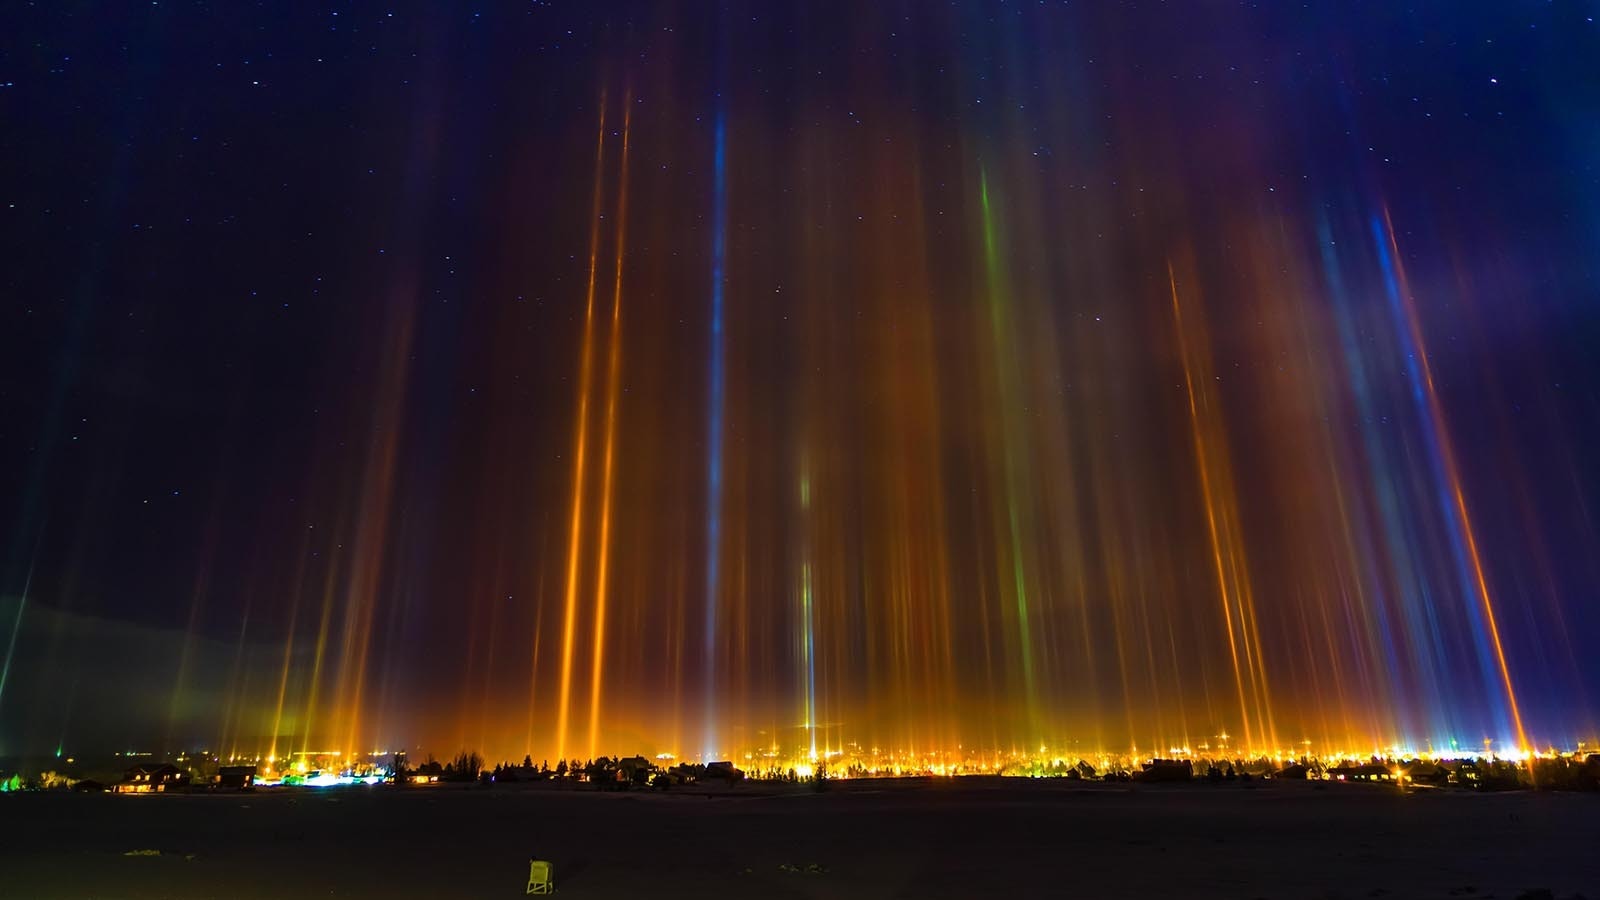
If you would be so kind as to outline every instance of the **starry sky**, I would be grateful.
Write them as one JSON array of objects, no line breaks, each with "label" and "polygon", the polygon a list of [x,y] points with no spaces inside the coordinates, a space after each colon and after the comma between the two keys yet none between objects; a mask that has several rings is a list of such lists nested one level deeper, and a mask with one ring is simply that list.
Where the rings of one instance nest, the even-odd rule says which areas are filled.
[{"label": "starry sky", "polygon": [[1249,746],[1560,745],[1595,736],[1600,625],[1600,295],[1600,30],[1593,2],[567,2],[227,4],[168,0],[143,4],[14,3],[0,13],[0,500],[0,754],[117,747],[478,747],[495,756],[655,752],[719,756],[746,747],[1185,747],[1229,731]]}]

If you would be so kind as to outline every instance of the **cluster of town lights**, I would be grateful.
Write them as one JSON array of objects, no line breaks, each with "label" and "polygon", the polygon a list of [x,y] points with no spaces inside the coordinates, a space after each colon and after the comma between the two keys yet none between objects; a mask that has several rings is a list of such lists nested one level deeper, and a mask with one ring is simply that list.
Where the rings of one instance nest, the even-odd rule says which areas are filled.
[{"label": "cluster of town lights", "polygon": [[[1082,766],[1101,773],[1133,772],[1159,757],[1134,747],[1127,752],[1077,753],[1040,745],[1036,751],[980,752],[959,748],[955,751],[898,752],[847,744],[834,748],[786,752],[775,745],[735,755],[746,776],[755,779],[831,779],[974,775],[1057,776]],[[1341,750],[1313,753],[1311,741],[1303,741],[1298,749],[1261,752],[1227,747],[1225,735],[1219,735],[1219,747],[1207,743],[1168,747],[1164,759],[1178,761],[1224,763],[1230,761],[1253,763],[1271,772],[1295,762],[1325,771],[1345,763],[1369,764],[1383,761],[1397,783],[1408,781],[1401,762],[1451,763],[1486,762],[1527,766],[1538,760],[1582,759],[1594,752],[1585,741],[1564,752],[1553,747],[1538,750],[1485,741],[1480,749],[1464,750],[1452,741],[1449,749],[1418,749],[1402,746],[1376,747],[1364,752]],[[251,779],[254,786],[321,788],[379,784],[396,778],[393,753],[383,749],[364,754],[331,751],[299,751],[284,757],[274,753],[258,757],[236,754],[226,757],[233,763],[258,764],[261,770]],[[652,758],[656,771],[676,771],[680,760],[674,753],[658,753]],[[407,770],[409,782],[426,784],[438,781],[438,777]],[[588,777],[579,761],[573,759],[568,778],[581,780]],[[177,756],[180,765],[190,759],[215,759],[204,751]],[[149,757],[149,752],[125,751],[116,755],[127,758]]]}]

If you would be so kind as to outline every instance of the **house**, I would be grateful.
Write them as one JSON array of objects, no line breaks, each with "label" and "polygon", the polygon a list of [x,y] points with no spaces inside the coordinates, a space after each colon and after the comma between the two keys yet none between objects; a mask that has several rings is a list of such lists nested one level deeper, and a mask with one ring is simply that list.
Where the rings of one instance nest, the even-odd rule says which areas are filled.
[{"label": "house", "polygon": [[1353,765],[1348,762],[1327,770],[1327,776],[1330,780],[1351,782],[1374,783],[1390,782],[1394,780],[1394,772],[1382,764],[1372,763]]},{"label": "house", "polygon": [[1297,762],[1289,764],[1271,775],[1274,779],[1293,780],[1307,780],[1309,773],[1309,768],[1305,765]]},{"label": "house", "polygon": [[646,784],[656,771],[656,766],[649,760],[641,756],[633,756],[617,760],[618,781],[636,784]]},{"label": "house", "polygon": [[216,790],[253,790],[255,779],[258,773],[258,767],[254,765],[232,765],[220,767],[213,785]]},{"label": "house", "polygon": [[1142,764],[1139,780],[1147,782],[1168,782],[1193,780],[1193,763],[1187,760],[1152,759]]},{"label": "house", "polygon": [[1405,779],[1415,784],[1435,786],[1443,786],[1448,782],[1449,771],[1436,763],[1420,760],[1416,760],[1402,765],[1402,772]]},{"label": "house", "polygon": [[1515,765],[1501,761],[1461,761],[1454,764],[1449,770],[1448,780],[1451,784],[1486,791],[1515,790],[1522,786]]},{"label": "house", "polygon": [[705,775],[705,766],[691,763],[681,763],[668,768],[667,773],[674,784],[690,784],[696,782]]},{"label": "house", "polygon": [[715,761],[707,764],[701,778],[705,780],[712,780],[721,779],[731,783],[741,782],[745,777],[745,773],[739,769],[730,761]]},{"label": "house", "polygon": [[655,768],[654,764],[649,760],[642,756],[631,756],[633,757],[620,758],[615,762],[618,768],[631,772],[641,770],[649,771]]},{"label": "house", "polygon": [[188,782],[188,774],[170,764],[138,764],[125,772],[123,781],[114,786],[117,793],[139,793],[164,792],[178,789]]}]

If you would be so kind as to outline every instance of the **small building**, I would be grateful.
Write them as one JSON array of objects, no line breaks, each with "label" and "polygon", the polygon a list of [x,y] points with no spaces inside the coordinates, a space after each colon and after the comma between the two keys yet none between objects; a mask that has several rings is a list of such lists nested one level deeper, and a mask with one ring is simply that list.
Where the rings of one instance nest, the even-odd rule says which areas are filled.
[{"label": "small building", "polygon": [[1483,777],[1483,772],[1476,762],[1467,760],[1453,762],[1448,768],[1449,773],[1448,780],[1450,784],[1466,787],[1476,787]]},{"label": "small building", "polygon": [[739,769],[730,761],[715,761],[707,764],[701,778],[705,780],[724,780],[730,783],[736,783],[742,781],[745,777],[745,773]]},{"label": "small building", "polygon": [[682,763],[669,767],[667,774],[674,784],[690,784],[694,783],[704,776],[705,769],[703,765],[691,763]]},{"label": "small building", "polygon": [[1386,766],[1378,763],[1369,763],[1358,765],[1344,763],[1327,771],[1327,777],[1331,780],[1348,782],[1377,783],[1392,782],[1395,778],[1394,772]]},{"label": "small building", "polygon": [[117,793],[144,793],[172,791],[181,787],[189,781],[187,774],[172,764],[138,764],[125,772],[123,781],[114,786]]},{"label": "small building", "polygon": [[1449,771],[1442,766],[1435,763],[1423,760],[1417,760],[1402,765],[1402,774],[1405,779],[1414,784],[1434,786],[1443,786],[1448,782]]},{"label": "small building", "polygon": [[647,784],[650,778],[658,769],[653,762],[641,755],[617,759],[618,780],[635,784]]},{"label": "small building", "polygon": [[1158,759],[1150,760],[1142,764],[1139,780],[1146,782],[1176,782],[1193,780],[1193,763],[1189,760]]},{"label": "small building", "polygon": [[633,757],[620,758],[615,762],[618,768],[629,772],[640,771],[638,770],[650,771],[655,768],[654,764],[649,760],[642,756],[631,756]]},{"label": "small building", "polygon": [[1307,780],[1309,773],[1309,769],[1306,765],[1296,762],[1285,766],[1276,772],[1272,773],[1273,779],[1292,780]]},{"label": "small building", "polygon": [[258,767],[254,765],[233,765],[220,767],[213,784],[216,789],[237,791],[252,790],[258,773]]},{"label": "small building", "polygon": [[1514,764],[1501,761],[1458,761],[1449,768],[1448,783],[1477,790],[1490,791],[1516,790],[1524,786],[1519,780],[1518,771]]}]

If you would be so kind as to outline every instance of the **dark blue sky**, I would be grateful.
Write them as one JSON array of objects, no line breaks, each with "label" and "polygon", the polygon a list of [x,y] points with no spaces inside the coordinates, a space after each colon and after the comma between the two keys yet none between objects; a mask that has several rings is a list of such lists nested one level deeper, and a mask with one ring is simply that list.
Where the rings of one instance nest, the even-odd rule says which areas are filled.
[{"label": "dark blue sky", "polygon": [[[1600,352],[1600,74],[1595,3],[255,3],[12,4],[0,20],[0,528],[0,632],[9,672],[0,693],[0,750],[130,740],[174,743],[322,732],[310,708],[339,709],[351,736],[548,748],[546,705],[587,721],[595,642],[618,698],[610,740],[677,746],[678,732],[751,733],[760,722],[825,717],[860,735],[960,734],[1118,742],[1234,728],[1405,739],[1510,737],[1515,705],[1537,738],[1593,737],[1600,591]],[[712,254],[725,244],[728,326],[709,329]],[[727,119],[726,196],[716,194],[713,121]],[[588,294],[597,296],[590,395],[582,379]],[[574,487],[579,408],[589,409],[587,478]],[[1489,626],[1499,630],[1518,703],[1503,693]],[[725,400],[707,386],[718,341],[729,365]],[[619,317],[617,375],[608,374],[613,277]],[[616,487],[606,494],[599,447],[615,439]],[[738,695],[712,713],[708,677]],[[622,111],[630,110],[629,169],[620,169]],[[1256,642],[1259,659],[1228,662],[1235,642]],[[707,469],[712,426],[728,450]],[[713,503],[719,554],[706,554]]]}]

